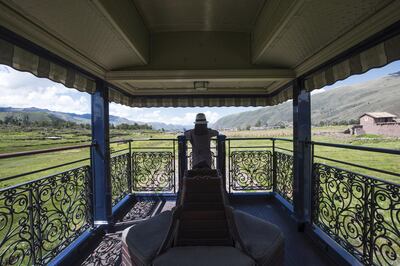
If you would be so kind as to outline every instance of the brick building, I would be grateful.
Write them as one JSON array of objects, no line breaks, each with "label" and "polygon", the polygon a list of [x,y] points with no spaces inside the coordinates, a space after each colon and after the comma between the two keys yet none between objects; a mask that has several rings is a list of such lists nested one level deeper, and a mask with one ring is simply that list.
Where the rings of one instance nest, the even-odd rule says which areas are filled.
[{"label": "brick building", "polygon": [[385,112],[369,112],[363,114],[360,118],[360,124],[353,127],[352,129],[352,133],[357,135],[366,134],[374,134],[390,136],[400,136],[400,119],[398,119],[396,115]]}]

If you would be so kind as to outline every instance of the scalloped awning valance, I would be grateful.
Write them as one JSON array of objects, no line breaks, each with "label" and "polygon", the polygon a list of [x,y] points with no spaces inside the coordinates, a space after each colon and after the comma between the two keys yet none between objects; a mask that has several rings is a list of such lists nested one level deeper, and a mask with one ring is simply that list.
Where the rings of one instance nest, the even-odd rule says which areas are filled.
[{"label": "scalloped awning valance", "polygon": [[61,83],[67,87],[76,89],[82,92],[94,93],[95,89],[95,81],[92,79],[74,69],[63,66],[54,62],[50,61],[31,52],[21,48],[7,41],[0,39],[0,63],[12,67],[17,70],[22,71],[29,72],[38,77],[43,78],[47,78],[56,82]]},{"label": "scalloped awning valance", "polygon": [[337,63],[317,71],[305,78],[305,86],[308,91],[322,88],[325,86],[333,84],[338,81],[345,79],[353,75],[364,73],[371,69],[383,66],[400,59],[400,35],[397,35],[369,48],[337,62]]},{"label": "scalloped awning valance", "polygon": [[[270,93],[260,94],[232,94],[228,95],[224,94],[180,95],[132,95],[116,88],[111,88],[109,100],[113,102],[133,107],[202,107],[237,106],[269,106],[278,104],[293,98],[292,86],[286,85]],[[396,35],[362,51],[349,55],[349,57],[337,61],[305,77],[305,86],[308,91],[319,89],[355,74],[361,74],[373,68],[380,67],[396,60],[400,60],[400,35]],[[82,92],[94,93],[95,89],[95,81],[91,78],[75,69],[67,67],[44,58],[11,43],[5,40],[0,39],[0,64],[4,64],[21,71],[27,71],[39,77],[43,77],[63,84],[67,87],[74,88]]]}]

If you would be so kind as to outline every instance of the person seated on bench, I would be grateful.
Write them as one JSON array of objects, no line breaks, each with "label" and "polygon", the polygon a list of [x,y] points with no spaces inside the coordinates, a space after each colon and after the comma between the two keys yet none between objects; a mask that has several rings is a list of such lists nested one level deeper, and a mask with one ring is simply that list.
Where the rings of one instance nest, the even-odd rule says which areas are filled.
[{"label": "person seated on bench", "polygon": [[187,140],[189,140],[192,146],[192,169],[207,168],[211,169],[212,156],[210,146],[211,138],[218,135],[218,131],[208,128],[207,125],[208,121],[206,120],[206,116],[202,113],[198,113],[196,116],[195,125],[194,129],[186,131],[184,134]]}]

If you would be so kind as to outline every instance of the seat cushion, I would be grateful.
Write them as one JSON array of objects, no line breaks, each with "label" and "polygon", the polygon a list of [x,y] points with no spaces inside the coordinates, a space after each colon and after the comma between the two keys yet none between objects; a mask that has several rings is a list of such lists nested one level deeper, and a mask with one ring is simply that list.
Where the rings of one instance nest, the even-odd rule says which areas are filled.
[{"label": "seat cushion", "polygon": [[172,211],[165,211],[149,219],[129,228],[125,230],[123,236],[123,240],[126,244],[133,259],[139,259],[140,263],[146,265],[150,264],[164,240],[167,234],[172,222]]},{"label": "seat cushion", "polygon": [[191,246],[189,247],[175,247],[170,249],[165,253],[159,256],[154,260],[153,265],[156,266],[188,266],[186,265],[195,266],[246,266],[255,265],[254,260],[243,253],[239,250],[232,247],[228,247],[216,246],[213,247],[209,246]]},{"label": "seat cushion", "polygon": [[284,248],[284,237],[282,231],[275,225],[259,218],[241,211],[235,210],[233,212],[235,224],[240,238],[248,254],[252,256],[256,260],[259,265],[269,265],[269,262],[274,261],[279,257],[283,256]]}]

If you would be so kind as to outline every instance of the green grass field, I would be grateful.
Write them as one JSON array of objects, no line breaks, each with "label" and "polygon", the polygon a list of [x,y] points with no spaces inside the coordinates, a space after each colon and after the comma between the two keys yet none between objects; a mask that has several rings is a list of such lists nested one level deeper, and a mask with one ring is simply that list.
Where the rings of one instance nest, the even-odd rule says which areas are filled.
[{"label": "green grass field", "polygon": [[[1,127],[0,132],[0,153],[7,153],[52,148],[90,143],[91,130],[60,129],[25,129],[9,127]],[[0,160],[0,178],[37,170],[90,157],[89,148],[72,150]],[[325,147],[315,146],[316,155],[398,173],[400,172],[400,156]],[[348,144],[371,147],[395,149],[400,150],[400,139],[377,136],[353,136],[340,133],[347,127],[339,126],[327,127],[313,128],[313,140],[322,142]],[[167,138],[176,138],[177,135],[152,131],[133,131],[111,130],[110,135],[111,141],[122,139]],[[243,138],[248,137],[269,137],[292,138],[292,128],[260,131],[244,131],[222,132],[229,137]],[[0,188],[6,187],[31,180],[65,170],[84,164],[88,164],[89,160],[82,162],[6,181],[0,182]],[[318,159],[316,161],[391,181],[396,183],[400,183],[399,177],[377,173],[371,171]],[[261,140],[231,140],[232,147],[273,145],[270,141]],[[162,147],[170,145],[166,142],[159,141],[155,142],[141,141],[135,141],[133,147],[139,148]],[[293,149],[291,142],[277,141],[275,146],[287,149]],[[116,151],[127,148],[127,144],[111,144],[111,150]],[[49,137],[59,137],[59,139],[49,139]]]},{"label": "green grass field", "polygon": [[[22,131],[21,128],[11,127],[4,128],[0,128],[0,154],[25,151],[39,150],[67,146],[72,146],[85,144],[89,144],[91,134],[90,130],[75,130],[67,129],[63,130],[45,129],[38,129]],[[90,148],[83,148],[64,151],[35,155],[4,159],[0,160],[0,179],[8,177],[66,163],[88,158],[90,158]],[[85,161],[25,176],[10,180],[0,182],[0,188],[3,188],[49,175],[89,163],[89,159]],[[174,135],[152,131],[138,132],[131,132],[120,130],[111,130],[110,135],[111,141],[123,139],[142,138],[167,138],[176,137]],[[111,144],[111,151],[116,151],[127,148],[127,144]],[[61,137],[61,139],[48,139],[48,137],[55,137],[53,136]]]},{"label": "green grass field", "polygon": [[[2,127],[0,131],[0,153],[8,153],[77,145],[90,143],[91,130],[76,130],[34,129],[6,128]],[[90,157],[90,148],[84,148],[58,152],[28,156],[6,159],[0,159],[0,178],[5,178],[11,176],[83,159]],[[315,151],[316,155],[347,162],[399,173],[400,169],[400,156],[351,150],[316,146]],[[400,139],[373,135],[355,136],[346,135],[341,133],[347,127],[329,127],[313,128],[313,141],[347,144],[372,147],[394,149],[400,150]],[[168,140],[164,141],[146,141],[145,138],[175,139],[178,135],[151,131],[145,131],[141,132],[135,131],[111,130],[110,135],[111,141],[125,139],[135,139],[131,146],[136,150],[148,151],[163,150],[162,147],[171,147],[172,142]],[[10,180],[0,182],[0,189],[8,187],[50,175],[89,163],[89,159],[84,161],[33,174],[23,176]],[[265,131],[249,131],[221,132],[232,138],[261,137],[268,138],[275,137],[292,139],[292,129],[277,129]],[[250,150],[271,149],[272,140],[244,140],[231,140],[226,143],[230,150]],[[319,162],[390,181],[396,183],[400,183],[400,178],[392,175],[385,175],[368,170],[320,159],[315,160]],[[292,142],[282,141],[276,141],[275,146],[278,151],[289,153],[293,148]],[[111,144],[111,151],[113,155],[123,153],[118,151],[128,148],[128,144]],[[60,203],[47,201],[44,205],[50,212],[56,209]],[[53,240],[56,242],[48,244],[48,250],[55,249],[60,240]],[[390,214],[386,211],[382,213],[385,220],[390,221]],[[15,235],[6,240],[11,243],[20,236]],[[0,237],[4,238],[7,231],[0,231]],[[77,221],[77,230],[85,223]],[[14,217],[21,218],[23,214],[15,214]],[[0,250],[5,249],[8,245],[4,245]],[[18,231],[16,223],[13,228]],[[46,230],[43,234],[50,236]],[[59,137],[54,139],[48,137]],[[175,149],[175,156],[178,150]]]}]

